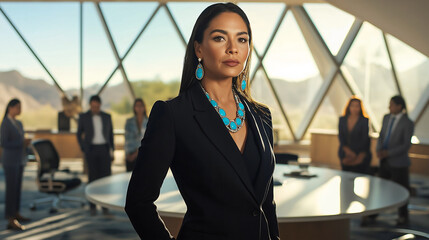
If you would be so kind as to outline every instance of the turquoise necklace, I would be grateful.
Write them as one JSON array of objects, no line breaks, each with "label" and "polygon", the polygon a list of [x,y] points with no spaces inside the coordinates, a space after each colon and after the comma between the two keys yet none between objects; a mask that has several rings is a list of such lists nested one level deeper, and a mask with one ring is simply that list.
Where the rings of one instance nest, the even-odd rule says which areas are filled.
[{"label": "turquoise necklace", "polygon": [[226,113],[223,109],[219,107],[218,103],[210,97],[208,93],[200,83],[200,85],[207,98],[211,104],[215,109],[221,118],[223,122],[229,131],[234,133],[240,130],[243,125],[244,125],[245,115],[244,106],[235,91],[233,90],[234,97],[237,107],[236,119],[230,119],[226,117]]}]

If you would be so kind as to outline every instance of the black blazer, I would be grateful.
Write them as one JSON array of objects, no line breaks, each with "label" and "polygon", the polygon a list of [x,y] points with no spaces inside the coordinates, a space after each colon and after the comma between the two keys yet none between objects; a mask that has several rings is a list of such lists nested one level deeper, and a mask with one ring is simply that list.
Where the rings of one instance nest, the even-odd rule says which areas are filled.
[{"label": "black blazer", "polygon": [[370,139],[368,134],[369,132],[369,119],[361,116],[356,123],[351,132],[348,131],[347,121],[347,117],[343,116],[339,118],[339,136],[338,134],[340,145],[338,153],[340,160],[345,157],[345,153],[343,149],[344,146],[348,146],[356,155],[362,152],[366,152],[366,157],[360,165],[365,165],[363,166],[369,167],[372,157],[370,149]]},{"label": "black blazer", "polygon": [[246,109],[248,127],[255,133],[261,157],[260,168],[255,186],[252,184],[240,152],[218,114],[208,101],[199,85],[196,84],[176,98],[167,102],[157,101],[152,109],[146,131],[140,147],[136,167],[130,180],[125,209],[134,227],[141,238],[161,240],[172,238],[159,217],[154,202],[159,196],[160,188],[170,166],[181,194],[187,206],[187,210],[177,240],[224,240],[235,239],[258,240],[279,239],[275,205],[273,198],[272,174],[275,162],[272,147],[272,125],[270,116],[264,117],[252,108],[246,100],[242,99]]},{"label": "black blazer", "polygon": [[[77,133],[77,137],[81,150],[85,153],[88,151],[93,139],[94,135],[94,130],[91,111],[87,111],[87,112],[80,114],[79,117]],[[106,141],[110,148],[110,149],[114,150],[114,144],[113,129],[112,122],[110,114],[101,111],[100,114],[102,120],[103,128],[102,126],[103,135]]]}]

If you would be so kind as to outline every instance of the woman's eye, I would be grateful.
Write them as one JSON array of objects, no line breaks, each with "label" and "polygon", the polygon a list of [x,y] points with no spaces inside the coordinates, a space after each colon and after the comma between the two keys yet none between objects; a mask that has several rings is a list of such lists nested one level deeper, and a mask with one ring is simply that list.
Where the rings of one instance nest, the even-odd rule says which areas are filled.
[{"label": "woman's eye", "polygon": [[243,43],[247,43],[249,41],[245,38],[239,38],[239,42]]},{"label": "woman's eye", "polygon": [[221,36],[217,36],[213,38],[214,41],[219,42],[224,40],[225,39]]}]

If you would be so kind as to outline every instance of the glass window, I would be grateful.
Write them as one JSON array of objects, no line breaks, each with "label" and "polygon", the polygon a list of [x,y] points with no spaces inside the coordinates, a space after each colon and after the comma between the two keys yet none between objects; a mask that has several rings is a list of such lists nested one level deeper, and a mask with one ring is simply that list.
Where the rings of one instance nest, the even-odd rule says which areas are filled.
[{"label": "glass window", "polygon": [[154,79],[156,80],[145,80],[135,81],[131,83],[135,93],[135,96],[142,98],[145,102],[148,112],[149,113],[154,103],[158,100],[162,100],[164,101],[177,96],[179,92],[180,86],[180,81],[169,81],[167,82]]},{"label": "glass window", "polygon": [[179,81],[181,77],[185,52],[185,47],[177,33],[164,8],[161,8],[157,14],[125,60],[124,59],[124,64],[128,77],[130,81],[150,80],[173,81]]},{"label": "glass window", "polygon": [[104,2],[100,4],[103,14],[113,38],[120,57],[123,57],[126,52],[143,27],[147,22],[158,5],[156,2],[143,2],[139,3],[135,2],[129,2],[125,3],[119,2]]},{"label": "glass window", "polygon": [[203,10],[210,5],[215,2],[168,2],[168,6],[178,26],[184,36],[186,42],[188,42],[192,32],[195,23],[198,17]]},{"label": "glass window", "polygon": [[102,101],[102,110],[107,112],[111,114],[113,126],[114,129],[124,129],[126,119],[132,116],[132,107],[134,99],[133,99],[127,84],[123,79],[120,71],[118,70],[100,94],[100,97]]},{"label": "glass window", "polygon": [[311,136],[311,131],[323,129],[324,130],[331,130],[335,133],[338,129],[338,120],[340,116],[342,116],[345,107],[351,95],[350,91],[345,86],[343,78],[338,74],[335,78],[330,88],[328,93],[323,100],[321,105],[318,110],[304,138],[309,140]]},{"label": "glass window", "polygon": [[398,94],[396,85],[394,80],[391,66],[381,31],[370,24],[365,22],[362,27],[345,59],[341,68],[346,78],[354,82],[357,86],[365,102],[370,104],[366,108],[371,108],[375,118],[371,121],[378,121],[380,125],[384,114],[388,113],[388,104],[391,97]]},{"label": "glass window", "polygon": [[[79,87],[79,17],[79,3],[3,3],[2,7],[11,20],[27,41],[31,47],[54,77],[63,90]],[[35,74],[31,73],[30,77],[35,77]]]},{"label": "glass window", "polygon": [[297,129],[301,123],[301,121],[319,88],[322,82],[320,74],[317,67],[299,28],[291,12],[288,12],[285,19],[280,28],[263,62],[269,77],[272,82],[290,121],[293,129]]},{"label": "glass window", "polygon": [[97,12],[93,3],[84,3],[83,16],[84,23],[83,36],[84,34],[83,53],[83,86],[85,89],[90,88],[96,88],[98,92],[98,87],[93,85],[103,85],[114,70],[117,65],[117,63],[105,32]]},{"label": "glass window", "polygon": [[[13,98],[19,98],[22,104],[22,112],[19,117],[23,122],[25,130],[46,129],[56,128],[57,124],[57,112],[62,108],[57,88],[53,84],[53,82],[49,76],[2,14],[1,13],[0,20],[0,113],[3,117],[7,103]],[[13,3],[2,3],[1,6],[8,16],[31,45],[38,41],[33,41],[34,37],[40,38],[29,33],[34,23],[25,24],[27,18],[21,8],[28,9],[25,4]],[[31,19],[32,13],[29,13]]]},{"label": "glass window", "polygon": [[292,134],[287,126],[286,121],[281,112],[281,108],[278,104],[270,87],[269,87],[267,78],[262,70],[258,70],[251,84],[251,95],[255,100],[268,106],[271,112],[273,124],[274,142],[277,143],[284,140],[293,140]]},{"label": "glass window", "polygon": [[414,131],[414,135],[419,139],[420,143],[425,144],[429,144],[429,111],[429,107],[426,107],[422,116],[419,121],[416,125]]},{"label": "glass window", "polygon": [[393,61],[402,93],[403,94],[407,104],[408,111],[412,112],[422,95],[424,91],[429,84],[429,58],[389,34],[387,38]]},{"label": "glass window", "polygon": [[304,7],[313,22],[326,43],[332,54],[335,55],[337,54],[345,38],[353,23],[355,18],[351,15],[329,4],[305,4]]},{"label": "glass window", "polygon": [[239,5],[243,10],[246,14],[249,20],[251,25],[253,38],[254,46],[257,49],[258,53],[263,54],[270,38],[279,19],[281,14],[286,7],[286,5],[282,3],[240,3]]}]

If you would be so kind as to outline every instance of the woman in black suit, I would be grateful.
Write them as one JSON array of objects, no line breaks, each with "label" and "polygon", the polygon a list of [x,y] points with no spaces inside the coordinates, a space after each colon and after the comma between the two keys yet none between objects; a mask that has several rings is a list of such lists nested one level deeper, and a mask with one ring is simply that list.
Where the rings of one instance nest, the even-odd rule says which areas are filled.
[{"label": "woman in black suit", "polygon": [[346,106],[344,116],[341,116],[339,120],[339,136],[340,146],[338,151],[342,170],[368,174],[371,160],[372,157],[370,149],[370,139],[368,134],[369,130],[369,120],[366,116],[362,102],[358,97],[352,97]]},{"label": "woman in black suit", "polygon": [[26,162],[25,149],[29,142],[26,142],[24,138],[24,132],[22,123],[15,118],[21,113],[21,102],[17,99],[12,99],[7,105],[4,117],[0,129],[0,139],[3,150],[2,156],[2,160],[5,176],[6,189],[5,204],[5,216],[8,221],[7,229],[22,230],[25,228],[20,223],[20,221],[29,221],[29,219],[19,214],[20,204],[21,188],[22,184],[23,170]]},{"label": "woman in black suit", "polygon": [[272,176],[275,162],[272,147],[272,124],[269,110],[251,99],[247,83],[252,45],[252,37],[249,22],[244,12],[233,3],[219,3],[210,6],[204,10],[197,20],[187,47],[179,96],[167,102],[157,101],[152,109],[146,131],[139,150],[136,167],[133,172],[129,185],[125,209],[136,231],[142,239],[173,239],[158,214],[154,201],[158,198],[161,185],[170,167],[187,208],[177,240],[227,240],[231,239],[262,240],[270,240],[279,239],[278,227],[273,192]]}]

